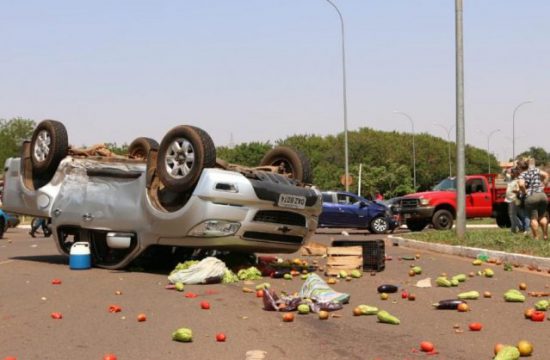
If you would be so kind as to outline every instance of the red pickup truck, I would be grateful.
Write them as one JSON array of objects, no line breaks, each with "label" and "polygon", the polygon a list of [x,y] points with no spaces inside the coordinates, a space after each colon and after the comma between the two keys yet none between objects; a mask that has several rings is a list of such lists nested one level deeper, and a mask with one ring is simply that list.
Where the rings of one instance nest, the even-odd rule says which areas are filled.
[{"label": "red pickup truck", "polygon": [[[436,229],[441,230],[451,229],[456,215],[456,177],[451,177],[443,180],[434,187],[432,191],[409,194],[401,197],[394,208],[399,213],[400,221],[405,223],[411,231],[420,231],[430,224]],[[511,227],[507,208],[508,204],[504,201],[506,190],[506,183],[495,174],[466,175],[466,218],[494,217],[499,227]],[[550,200],[550,186],[545,188],[545,192]]]}]

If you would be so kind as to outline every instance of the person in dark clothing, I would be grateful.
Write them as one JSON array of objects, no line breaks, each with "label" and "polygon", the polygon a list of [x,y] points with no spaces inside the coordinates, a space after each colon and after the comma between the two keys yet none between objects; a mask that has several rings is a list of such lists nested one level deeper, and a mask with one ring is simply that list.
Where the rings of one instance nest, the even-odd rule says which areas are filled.
[{"label": "person in dark clothing", "polygon": [[49,237],[51,234],[51,232],[48,226],[48,221],[44,218],[34,218],[31,223],[31,231],[28,233],[33,237],[35,237],[35,234],[37,230],[41,228],[42,231],[45,237]]}]

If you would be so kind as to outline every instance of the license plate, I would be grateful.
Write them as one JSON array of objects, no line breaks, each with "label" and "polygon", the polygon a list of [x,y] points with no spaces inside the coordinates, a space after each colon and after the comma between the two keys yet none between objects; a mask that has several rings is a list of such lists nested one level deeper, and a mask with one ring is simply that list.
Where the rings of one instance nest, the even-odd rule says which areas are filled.
[{"label": "license plate", "polygon": [[300,209],[305,209],[306,199],[304,196],[300,196],[287,194],[280,194],[278,202],[278,206],[282,207]]}]

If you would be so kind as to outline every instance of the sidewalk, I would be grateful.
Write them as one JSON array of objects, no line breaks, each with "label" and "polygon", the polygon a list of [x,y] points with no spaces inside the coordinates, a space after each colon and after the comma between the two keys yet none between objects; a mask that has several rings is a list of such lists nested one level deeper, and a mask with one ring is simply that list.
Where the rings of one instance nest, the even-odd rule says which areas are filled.
[{"label": "sidewalk", "polygon": [[[485,254],[490,258],[498,259],[504,262],[508,262],[514,264],[519,264],[523,266],[531,266],[539,268],[546,268],[550,272],[550,258],[540,257],[521,254],[503,252],[503,251],[492,250],[462,246],[457,246],[442,244],[424,242],[405,238],[405,237],[393,235],[389,235],[388,237],[394,245],[425,250],[475,259],[480,254]],[[470,225],[469,227],[486,226],[484,225]]]}]

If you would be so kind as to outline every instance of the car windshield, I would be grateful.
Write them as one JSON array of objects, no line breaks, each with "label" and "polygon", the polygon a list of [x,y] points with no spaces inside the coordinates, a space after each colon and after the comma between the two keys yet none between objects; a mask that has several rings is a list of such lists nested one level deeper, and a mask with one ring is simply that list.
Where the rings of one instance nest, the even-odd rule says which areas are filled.
[{"label": "car windshield", "polygon": [[433,188],[434,191],[447,191],[456,190],[456,178],[446,178],[436,185]]}]

